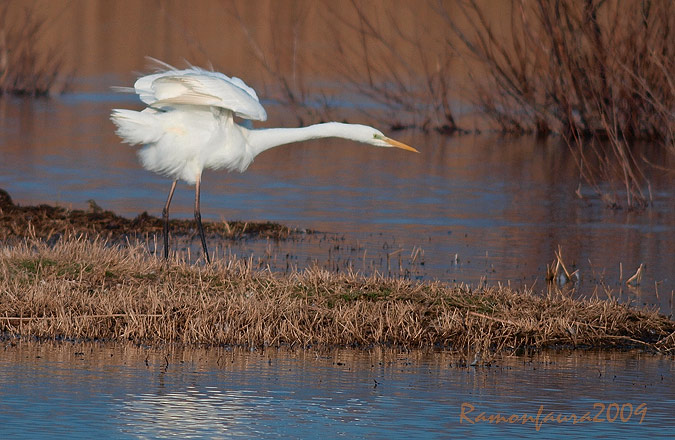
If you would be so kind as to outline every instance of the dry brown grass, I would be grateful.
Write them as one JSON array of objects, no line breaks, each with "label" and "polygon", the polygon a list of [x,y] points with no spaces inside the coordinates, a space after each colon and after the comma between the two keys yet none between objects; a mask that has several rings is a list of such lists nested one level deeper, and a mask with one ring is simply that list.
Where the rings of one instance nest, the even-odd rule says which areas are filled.
[{"label": "dry brown grass", "polygon": [[69,238],[50,246],[39,240],[29,239],[17,246],[0,248],[0,332],[43,338],[98,339],[152,344],[170,342],[186,344],[313,347],[391,344],[412,347],[442,346],[465,352],[495,352],[531,347],[539,348],[563,345],[603,347],[636,345],[664,352],[675,351],[675,322],[653,311],[635,309],[612,300],[577,300],[559,293],[538,295],[530,291],[516,291],[500,286],[475,289],[438,283],[421,283],[352,274],[338,275],[317,269],[283,275],[253,270],[247,260],[220,261],[210,266],[197,266],[178,261],[165,262],[149,255],[142,246],[117,247],[98,240]]}]

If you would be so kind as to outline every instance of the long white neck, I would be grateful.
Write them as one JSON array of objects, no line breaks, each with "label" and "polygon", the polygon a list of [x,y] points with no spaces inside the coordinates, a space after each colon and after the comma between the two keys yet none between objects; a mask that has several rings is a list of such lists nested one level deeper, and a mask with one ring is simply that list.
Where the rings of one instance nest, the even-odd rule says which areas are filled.
[{"label": "long white neck", "polygon": [[348,139],[359,141],[357,137],[352,134],[355,125],[335,122],[330,122],[295,128],[267,128],[246,130],[248,143],[255,155],[274,147],[290,143],[306,141],[311,139],[335,137]]}]

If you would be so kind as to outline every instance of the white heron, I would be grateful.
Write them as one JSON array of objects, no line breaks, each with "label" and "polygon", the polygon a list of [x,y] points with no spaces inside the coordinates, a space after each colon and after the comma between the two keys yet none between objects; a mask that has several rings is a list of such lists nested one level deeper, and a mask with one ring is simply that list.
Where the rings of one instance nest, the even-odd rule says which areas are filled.
[{"label": "white heron", "polygon": [[[172,178],[173,182],[162,213],[164,222],[163,233],[164,257],[168,258],[169,209],[178,179],[195,186],[194,216],[198,227],[205,259],[210,262],[200,214],[200,189],[201,175],[204,168],[245,171],[257,155],[268,149],[285,144],[319,138],[338,137],[381,147],[395,147],[414,152],[419,152],[412,147],[387,137],[377,129],[363,125],[330,122],[297,128],[267,128],[253,129],[248,121],[252,120],[264,121],[268,117],[254,90],[238,78],[192,66],[182,71],[155,59],[163,71],[141,77],[135,83],[133,88],[119,88],[124,91],[135,92],[147,107],[141,111],[113,109],[111,119],[117,127],[116,133],[129,145],[145,145],[139,152],[140,162],[145,169]],[[235,116],[247,121],[240,124],[235,120]]]}]

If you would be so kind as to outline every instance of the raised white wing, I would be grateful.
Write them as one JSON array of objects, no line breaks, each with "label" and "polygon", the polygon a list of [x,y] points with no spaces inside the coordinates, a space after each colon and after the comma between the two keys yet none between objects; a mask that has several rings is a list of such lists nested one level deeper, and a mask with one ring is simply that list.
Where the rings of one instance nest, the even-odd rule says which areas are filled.
[{"label": "raised white wing", "polygon": [[265,110],[260,103],[254,90],[245,84],[241,79],[235,77],[231,78],[221,73],[205,70],[195,67],[183,70],[170,70],[141,77],[134,84],[135,91],[143,102],[149,105],[160,107],[165,105],[188,104],[220,107],[230,110],[238,116],[247,119],[265,121],[267,117]]}]

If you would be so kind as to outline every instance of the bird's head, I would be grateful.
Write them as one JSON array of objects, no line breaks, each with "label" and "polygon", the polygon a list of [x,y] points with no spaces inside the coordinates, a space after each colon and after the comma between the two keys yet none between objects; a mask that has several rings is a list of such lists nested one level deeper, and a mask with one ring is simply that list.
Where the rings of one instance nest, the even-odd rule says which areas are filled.
[{"label": "bird's head", "polygon": [[420,152],[412,147],[406,144],[390,138],[384,135],[383,133],[376,129],[365,125],[353,125],[353,139],[361,142],[380,147],[394,147],[418,153]]}]

